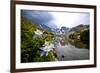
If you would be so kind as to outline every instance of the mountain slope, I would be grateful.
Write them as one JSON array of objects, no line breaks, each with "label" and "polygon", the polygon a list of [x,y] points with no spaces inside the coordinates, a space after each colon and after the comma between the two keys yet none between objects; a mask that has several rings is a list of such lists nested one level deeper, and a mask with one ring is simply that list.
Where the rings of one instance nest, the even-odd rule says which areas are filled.
[{"label": "mountain slope", "polygon": [[78,32],[83,31],[85,29],[89,29],[89,25],[85,25],[81,24],[75,27],[71,28],[69,32],[75,32],[73,31]]}]

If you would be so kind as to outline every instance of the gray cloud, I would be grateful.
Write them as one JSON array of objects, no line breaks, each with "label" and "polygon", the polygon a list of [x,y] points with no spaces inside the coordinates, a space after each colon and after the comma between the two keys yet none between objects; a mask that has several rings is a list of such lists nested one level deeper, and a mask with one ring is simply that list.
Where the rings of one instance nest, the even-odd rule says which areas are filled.
[{"label": "gray cloud", "polygon": [[37,24],[44,24],[45,22],[45,24],[51,21],[52,19],[53,21],[53,18],[51,14],[47,12],[41,11],[27,10],[21,10],[21,15],[26,18],[28,19],[32,22],[36,23]]}]

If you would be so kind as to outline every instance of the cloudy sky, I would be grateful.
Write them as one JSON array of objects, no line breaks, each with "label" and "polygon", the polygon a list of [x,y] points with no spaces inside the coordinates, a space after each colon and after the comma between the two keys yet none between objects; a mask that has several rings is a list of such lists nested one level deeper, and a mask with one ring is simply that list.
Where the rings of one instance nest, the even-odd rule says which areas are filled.
[{"label": "cloudy sky", "polygon": [[89,17],[90,17],[88,13],[78,13],[64,12],[51,12],[51,14],[54,18],[53,22],[56,24],[57,24],[58,27],[64,26],[68,27],[72,27],[76,26],[80,24],[89,24],[90,20]]},{"label": "cloudy sky", "polygon": [[63,26],[70,27],[68,28],[74,27],[80,24],[86,24],[84,25],[90,24],[90,14],[88,13],[82,13],[68,12],[59,12],[45,11],[41,11],[27,10],[21,10],[21,15],[27,18],[33,22],[37,24],[43,24],[53,28],[61,28]]}]

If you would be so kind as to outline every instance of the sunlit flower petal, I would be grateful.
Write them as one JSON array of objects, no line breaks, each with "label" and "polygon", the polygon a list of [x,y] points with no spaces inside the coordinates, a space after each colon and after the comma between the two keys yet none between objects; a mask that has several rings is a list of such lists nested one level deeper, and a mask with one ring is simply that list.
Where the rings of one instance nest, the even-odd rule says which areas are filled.
[{"label": "sunlit flower petal", "polygon": [[44,47],[40,48],[41,52],[41,55],[39,56],[45,56],[43,55],[47,56],[49,52],[53,50],[54,46],[55,45],[48,43],[50,42],[45,42],[44,45]]}]

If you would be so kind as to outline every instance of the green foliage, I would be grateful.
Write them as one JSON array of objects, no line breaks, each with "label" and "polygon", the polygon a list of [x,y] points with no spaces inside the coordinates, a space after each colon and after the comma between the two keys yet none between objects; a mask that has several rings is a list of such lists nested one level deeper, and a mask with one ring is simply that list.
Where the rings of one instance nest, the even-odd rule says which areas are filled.
[{"label": "green foliage", "polygon": [[89,29],[85,30],[83,30],[79,32],[75,32],[70,34],[69,37],[69,41],[70,39],[71,44],[75,45],[75,47],[80,48],[85,48],[89,49]]},{"label": "green foliage", "polygon": [[52,42],[53,40],[54,35],[52,33],[45,31],[43,33],[43,40],[47,41]]},{"label": "green foliage", "polygon": [[41,62],[54,61],[55,61],[55,58],[53,52],[48,52],[50,53],[46,56],[37,57],[37,61]]},{"label": "green foliage", "polygon": [[76,35],[77,37],[76,33],[71,33],[69,36],[69,38],[74,39],[76,39]]},{"label": "green foliage", "polygon": [[29,62],[38,62],[53,61],[54,60],[53,55],[53,53],[49,53],[48,56],[46,56],[40,57],[40,54],[41,52],[39,48],[41,48],[45,42],[46,41],[52,41],[53,35],[52,33],[45,31],[44,30],[43,37],[39,38],[33,38],[33,37],[35,34],[34,30],[35,32],[37,30],[37,26],[36,28],[35,24],[31,23],[27,20],[25,18],[21,17],[21,61],[22,63]]},{"label": "green foliage", "polygon": [[21,62],[29,62],[34,61],[33,55],[34,56],[35,55],[34,51],[35,53],[35,49],[33,47],[33,43],[34,45],[32,37],[35,33],[33,32],[36,30],[36,26],[32,24],[23,18],[21,20]]},{"label": "green foliage", "polygon": [[87,43],[89,46],[89,30],[84,30],[84,31],[80,33],[80,39],[83,43]]}]

